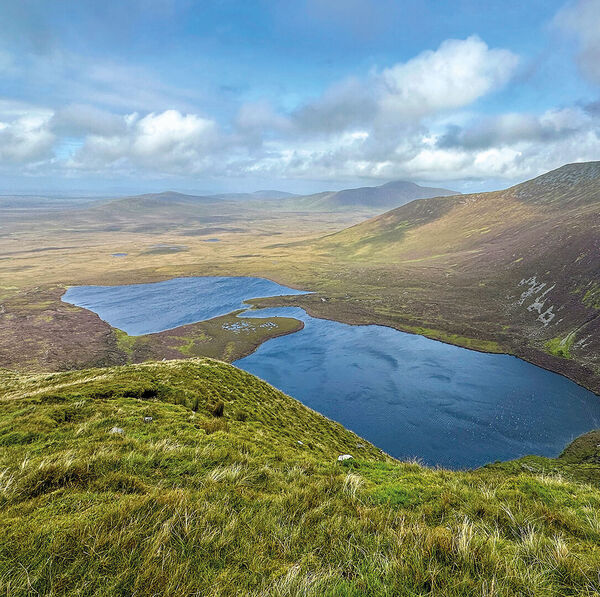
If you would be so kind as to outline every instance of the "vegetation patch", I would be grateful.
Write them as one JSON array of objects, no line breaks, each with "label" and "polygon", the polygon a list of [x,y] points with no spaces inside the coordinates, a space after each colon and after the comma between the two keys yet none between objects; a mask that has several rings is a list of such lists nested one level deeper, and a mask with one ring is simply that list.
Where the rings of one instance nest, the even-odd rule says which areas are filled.
[{"label": "vegetation patch", "polygon": [[457,334],[452,334],[436,329],[417,326],[401,326],[407,331],[421,335],[444,342],[483,352],[496,353],[503,353],[502,347],[496,341],[465,337]]},{"label": "vegetation patch", "polygon": [[545,347],[550,354],[563,358],[570,359],[572,358],[571,349],[575,340],[575,333],[573,332],[562,338],[556,337],[546,342]]},{"label": "vegetation patch", "polygon": [[582,301],[586,306],[593,308],[600,311],[600,283],[596,282],[591,282],[590,287],[586,290],[584,295]]}]

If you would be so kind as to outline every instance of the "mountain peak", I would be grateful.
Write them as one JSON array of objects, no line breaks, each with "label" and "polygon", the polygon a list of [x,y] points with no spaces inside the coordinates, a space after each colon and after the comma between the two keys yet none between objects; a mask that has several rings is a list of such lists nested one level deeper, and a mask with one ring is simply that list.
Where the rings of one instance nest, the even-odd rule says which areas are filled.
[{"label": "mountain peak", "polygon": [[391,208],[403,205],[417,199],[428,198],[438,196],[446,196],[460,194],[455,191],[441,188],[424,187],[411,182],[399,180],[389,182],[379,186],[349,189],[336,192],[327,200],[331,203],[340,206],[360,205],[371,208]]}]

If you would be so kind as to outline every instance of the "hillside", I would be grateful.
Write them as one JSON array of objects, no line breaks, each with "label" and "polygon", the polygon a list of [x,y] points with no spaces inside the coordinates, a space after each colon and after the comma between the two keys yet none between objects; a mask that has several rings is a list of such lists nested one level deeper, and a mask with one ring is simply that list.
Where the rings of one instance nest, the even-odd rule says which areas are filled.
[{"label": "hillside", "polygon": [[[531,457],[470,472],[450,472],[394,461],[363,440],[250,375],[223,363],[210,360],[175,361],[32,376],[0,372],[0,525],[0,590],[7,595],[286,595],[590,595],[595,594],[600,557],[600,495],[594,438],[579,440],[558,460]],[[355,457],[340,463],[337,456],[348,453]]]},{"label": "hillside", "polygon": [[166,191],[168,192],[154,193],[109,199],[93,207],[99,213],[106,213],[117,212],[123,215],[137,215],[141,217],[145,216],[148,211],[160,210],[166,213],[170,210],[174,213],[184,209],[187,213],[193,213],[200,208],[213,207],[213,204],[218,203],[218,199],[211,197],[188,195],[176,192]]},{"label": "hillside", "polygon": [[304,249],[312,261],[312,270],[304,271],[302,281],[306,287],[317,289],[320,294],[281,301],[306,307],[313,315],[356,323],[378,323],[486,351],[492,341],[496,351],[511,353],[569,376],[600,394],[600,269],[597,262],[600,251],[600,162],[568,165],[535,179],[502,191],[418,200],[334,234],[328,235]]},{"label": "hillside", "polygon": [[293,199],[287,203],[299,208],[322,211],[334,211],[342,209],[362,209],[380,211],[401,206],[414,200],[440,196],[456,195],[456,192],[441,188],[423,187],[411,182],[401,181],[393,181],[380,186],[349,189],[333,192],[324,192]]},{"label": "hillside", "polygon": [[[290,199],[297,196],[293,194],[275,190],[260,190],[255,192],[239,193],[220,193],[205,195],[193,195],[171,191],[144,194],[125,197],[114,198],[104,202],[102,207],[111,206],[119,206],[127,210],[143,212],[145,210],[171,206],[176,209],[184,205],[199,207],[205,206],[218,207],[227,203],[236,204],[241,201],[241,204],[264,200]],[[231,209],[232,205],[227,205],[224,209]]]},{"label": "hillside", "polygon": [[252,192],[230,193],[215,194],[210,197],[221,200],[242,201],[271,200],[288,199],[296,196],[295,194],[287,192],[268,189],[266,190],[260,190]]}]

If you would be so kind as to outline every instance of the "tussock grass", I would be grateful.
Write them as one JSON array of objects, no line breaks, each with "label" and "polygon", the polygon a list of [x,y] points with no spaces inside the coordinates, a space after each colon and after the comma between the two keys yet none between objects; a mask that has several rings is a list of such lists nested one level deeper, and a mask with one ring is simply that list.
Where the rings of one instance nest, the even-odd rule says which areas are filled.
[{"label": "tussock grass", "polygon": [[[600,560],[600,492],[596,467],[585,460],[554,460],[531,458],[472,471],[451,472],[393,460],[368,443],[245,372],[214,360],[189,360],[26,377],[13,374],[0,377],[0,593],[7,595],[220,595],[285,596],[310,595],[441,595],[530,596],[599,595]],[[337,455],[348,452],[355,457],[340,464]]]}]

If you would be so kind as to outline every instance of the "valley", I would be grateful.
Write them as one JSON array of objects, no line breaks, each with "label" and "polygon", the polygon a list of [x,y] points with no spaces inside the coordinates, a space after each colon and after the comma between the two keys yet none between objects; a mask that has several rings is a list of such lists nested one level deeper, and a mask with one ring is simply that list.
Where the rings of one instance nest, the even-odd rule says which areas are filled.
[{"label": "valley", "polygon": [[[36,293],[46,296],[46,287],[150,282],[192,275],[235,275],[264,277],[294,288],[311,289],[314,294],[299,297],[266,299],[254,303],[259,306],[300,306],[312,315],[355,324],[377,323],[477,350],[509,353],[564,375],[598,393],[600,377],[597,295],[600,165],[596,162],[570,165],[506,191],[420,200],[370,219],[363,209],[340,212],[289,212],[236,202],[224,205],[193,201],[170,203],[172,197],[110,201],[99,206],[49,215],[45,220],[18,213],[6,219],[0,240],[3,308],[10,317],[31,317],[27,309],[43,311],[38,328],[42,345],[45,327],[52,330],[58,316],[68,330],[70,318],[83,318],[103,328],[104,339],[94,350],[94,357],[83,354],[76,366],[117,363],[109,345],[114,339],[109,328],[88,314],[63,309],[56,290],[53,299],[35,299]],[[36,338],[22,338],[24,361],[34,364],[41,356],[26,357],[35,348]],[[156,244],[180,247],[178,251],[154,252]],[[23,293],[29,293],[28,308],[23,310]],[[127,253],[126,257],[111,257],[114,252]],[[134,207],[143,201],[143,212]],[[220,242],[204,242],[217,236]]]},{"label": "valley", "polygon": [[472,2],[357,0],[258,1],[120,0],[0,1],[0,597],[600,597],[600,0]]}]

